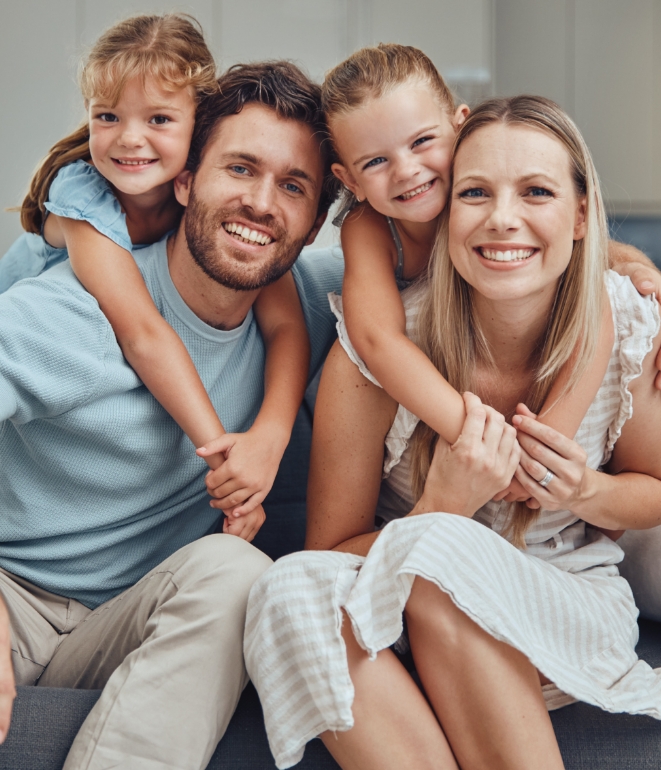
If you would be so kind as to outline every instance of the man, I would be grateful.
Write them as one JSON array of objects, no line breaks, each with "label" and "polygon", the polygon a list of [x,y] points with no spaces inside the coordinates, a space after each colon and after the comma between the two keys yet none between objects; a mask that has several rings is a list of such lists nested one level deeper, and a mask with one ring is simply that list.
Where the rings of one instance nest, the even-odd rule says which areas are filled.
[{"label": "man", "polygon": [[[245,607],[250,586],[271,560],[241,538],[214,533],[220,512],[210,506],[205,487],[205,466],[190,443],[125,362],[106,318],[64,261],[41,277],[20,282],[0,297],[0,587],[11,623],[11,654],[18,684],[105,689],[73,743],[64,768],[204,768],[227,725],[246,681],[242,650]],[[187,171],[176,180],[176,195],[186,209],[178,233],[137,253],[136,259],[158,308],[184,340],[227,431],[246,431],[257,413],[263,393],[264,347],[251,311],[260,289],[292,267],[302,247],[313,241],[334,198],[317,87],[291,64],[236,66],[220,80],[221,92],[202,106]],[[325,292],[340,286],[342,261],[319,258],[303,259],[293,270],[310,330],[313,366],[318,368],[332,339],[333,318],[325,308]],[[2,642],[2,611],[0,607],[0,730],[6,733],[13,688]],[[246,245],[226,225],[237,222],[267,230],[273,240],[265,246]]]}]

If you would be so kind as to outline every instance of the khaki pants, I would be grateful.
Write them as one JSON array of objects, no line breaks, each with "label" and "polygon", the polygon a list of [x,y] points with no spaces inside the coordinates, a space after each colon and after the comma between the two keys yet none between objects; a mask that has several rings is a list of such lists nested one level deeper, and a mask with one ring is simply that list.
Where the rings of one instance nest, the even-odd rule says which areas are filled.
[{"label": "khaki pants", "polygon": [[69,753],[63,770],[194,770],[205,768],[236,707],[247,680],[242,651],[246,603],[252,582],[272,563],[268,557],[238,537],[218,534],[200,539],[179,550],[126,591],[92,611],[76,601],[52,594],[4,571],[0,571],[0,590],[9,611],[12,635],[12,652],[17,684],[93,689],[103,688],[102,695],[82,725]]}]

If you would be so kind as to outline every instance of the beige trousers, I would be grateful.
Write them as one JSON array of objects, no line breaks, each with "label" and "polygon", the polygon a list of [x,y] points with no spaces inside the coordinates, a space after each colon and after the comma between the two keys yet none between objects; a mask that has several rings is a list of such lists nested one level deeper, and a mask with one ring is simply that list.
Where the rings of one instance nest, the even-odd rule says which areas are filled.
[{"label": "beige trousers", "polygon": [[205,768],[229,722],[247,680],[243,658],[243,634],[248,593],[255,579],[272,563],[267,556],[236,536],[218,534],[199,539],[176,552],[126,591],[92,611],[74,600],[52,594],[4,571],[0,571],[0,591],[6,603],[11,622],[13,659],[17,684],[91,689],[103,688],[102,695],[82,725],[69,753],[63,770],[195,770]]}]

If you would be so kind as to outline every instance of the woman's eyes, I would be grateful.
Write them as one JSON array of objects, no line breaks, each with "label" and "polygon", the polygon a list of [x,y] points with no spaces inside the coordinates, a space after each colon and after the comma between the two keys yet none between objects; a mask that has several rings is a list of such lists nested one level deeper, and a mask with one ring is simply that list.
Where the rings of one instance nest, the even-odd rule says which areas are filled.
[{"label": "woman's eyes", "polygon": [[480,198],[485,196],[485,191],[481,188],[470,188],[459,193],[459,197],[463,199],[471,199]]},{"label": "woman's eyes", "polygon": [[528,195],[532,197],[554,197],[552,192],[546,188],[540,187],[531,187],[528,191]]},{"label": "woman's eyes", "polygon": [[382,163],[386,162],[386,158],[382,157],[378,157],[369,161],[363,168],[363,170],[367,169],[368,168],[373,167]]},{"label": "woman's eyes", "polygon": [[157,125],[164,125],[169,122],[171,122],[171,118],[167,116],[163,115],[155,115],[150,119],[150,123]]}]

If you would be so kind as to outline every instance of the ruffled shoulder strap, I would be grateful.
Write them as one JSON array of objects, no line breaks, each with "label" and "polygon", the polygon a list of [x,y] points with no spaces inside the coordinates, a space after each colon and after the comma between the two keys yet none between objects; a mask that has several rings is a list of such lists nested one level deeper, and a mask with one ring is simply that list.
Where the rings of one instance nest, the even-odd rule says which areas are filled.
[{"label": "ruffled shoulder strap", "polygon": [[87,221],[98,231],[126,250],[131,251],[133,247],[127,229],[125,216],[118,201],[106,179],[90,164],[81,159],[60,169],[52,183],[49,192],[49,199],[44,206],[49,212],[70,219]]},{"label": "ruffled shoulder strap", "polygon": [[621,433],[624,423],[633,415],[633,399],[629,389],[630,383],[642,374],[644,358],[651,350],[660,325],[659,309],[654,296],[641,296],[629,279],[609,270],[606,274],[606,285],[611,303],[616,339],[614,353],[617,357],[621,373],[619,380],[620,405],[617,415],[609,427],[607,443],[603,463],[610,459],[614,446]]}]

